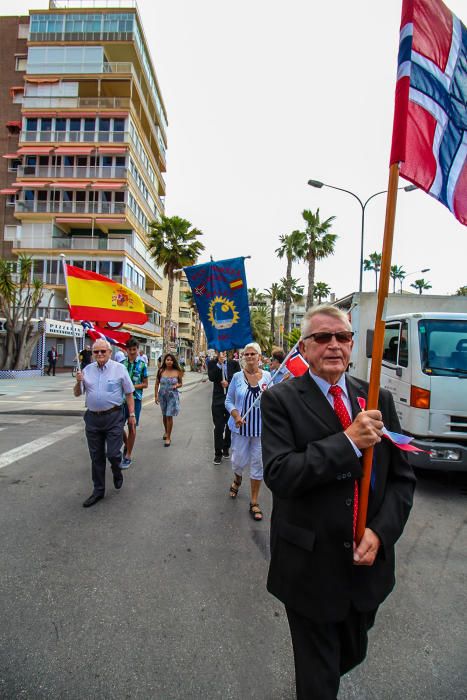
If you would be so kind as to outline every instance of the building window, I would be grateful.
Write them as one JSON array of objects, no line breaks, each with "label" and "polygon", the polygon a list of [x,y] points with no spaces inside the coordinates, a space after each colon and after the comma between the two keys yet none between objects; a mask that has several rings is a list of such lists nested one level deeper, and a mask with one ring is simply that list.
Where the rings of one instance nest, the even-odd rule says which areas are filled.
[{"label": "building window", "polygon": [[37,126],[38,122],[37,118],[27,118],[26,121],[26,131],[37,131]]},{"label": "building window", "polygon": [[29,23],[20,23],[18,26],[18,39],[27,39],[29,36]]},{"label": "building window", "polygon": [[18,71],[26,71],[27,59],[27,57],[19,56],[16,57],[15,66],[15,70]]}]

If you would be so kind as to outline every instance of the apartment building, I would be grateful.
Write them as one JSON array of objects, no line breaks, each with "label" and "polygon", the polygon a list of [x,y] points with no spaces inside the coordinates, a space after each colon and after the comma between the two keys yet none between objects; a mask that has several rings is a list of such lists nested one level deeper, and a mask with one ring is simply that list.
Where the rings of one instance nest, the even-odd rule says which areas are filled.
[{"label": "apartment building", "polygon": [[[144,326],[126,327],[138,338],[150,358],[160,354],[162,305],[157,293],[162,290],[163,278],[146,248],[149,225],[164,213],[167,119],[164,103],[136,4],[133,0],[50,0],[48,10],[30,10],[29,17],[14,18],[25,45],[13,50],[24,72],[10,76],[8,121],[17,121],[17,142],[9,144],[2,154],[8,163],[7,181],[1,180],[2,196],[9,217],[2,226],[3,239],[13,255],[24,253],[34,258],[33,276],[44,281],[46,292],[40,314],[46,320],[48,346],[60,344],[59,364],[70,365],[74,354],[65,299],[64,281],[59,255],[64,252],[69,263],[110,277],[137,292],[143,299],[149,320]],[[11,18],[0,18],[0,42],[6,41],[5,33],[13,29],[4,21]],[[10,118],[15,109],[20,111],[15,120]]]}]

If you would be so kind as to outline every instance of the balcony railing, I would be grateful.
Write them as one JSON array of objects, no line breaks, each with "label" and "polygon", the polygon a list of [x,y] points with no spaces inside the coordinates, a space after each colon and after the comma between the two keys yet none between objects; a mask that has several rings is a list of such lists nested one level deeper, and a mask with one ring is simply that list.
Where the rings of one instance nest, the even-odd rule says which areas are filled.
[{"label": "balcony railing", "polygon": [[81,98],[77,97],[37,96],[24,96],[23,101],[23,109],[38,108],[87,108],[110,109],[119,109],[130,110],[130,98],[108,97],[91,97]]},{"label": "balcony railing", "polygon": [[103,62],[97,61],[92,63],[81,62],[53,63],[55,62],[37,63],[27,63],[27,74],[107,74],[111,73],[130,74],[134,72],[133,65],[131,62]]},{"label": "balcony railing", "polygon": [[126,207],[125,203],[99,202],[57,202],[28,201],[18,200],[15,207],[15,213],[43,213],[78,214],[125,214]]},{"label": "balcony railing", "polygon": [[18,166],[17,171],[17,177],[76,178],[80,179],[91,178],[110,178],[125,179],[127,176],[127,168],[123,166],[43,166],[27,166]]},{"label": "balcony railing", "polygon": [[[86,131],[70,131],[56,130],[28,131],[22,130],[20,137],[20,144],[25,142],[29,143],[33,142],[42,143],[46,142],[55,143],[97,143],[101,142],[108,143],[124,143],[130,141],[130,135],[128,131],[104,131],[100,130]],[[70,116],[72,119],[73,115],[71,112]]]}]

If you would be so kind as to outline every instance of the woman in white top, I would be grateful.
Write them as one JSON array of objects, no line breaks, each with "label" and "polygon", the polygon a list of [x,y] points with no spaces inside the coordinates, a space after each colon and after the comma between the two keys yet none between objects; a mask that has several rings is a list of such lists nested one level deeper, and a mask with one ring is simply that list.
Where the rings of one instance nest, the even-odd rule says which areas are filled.
[{"label": "woman in white top", "polygon": [[263,478],[263,469],[261,451],[261,430],[260,395],[265,389],[271,377],[270,373],[259,368],[259,360],[261,356],[261,349],[257,343],[248,343],[243,350],[243,370],[234,374],[230,383],[225,403],[226,408],[230,415],[228,424],[232,434],[232,467],[234,474],[234,480],[230,488],[229,493],[231,498],[236,498],[242,481],[243,469],[248,465],[250,472],[251,496],[249,511],[255,521],[262,521],[263,515],[258,503],[258,499],[261,482]]}]

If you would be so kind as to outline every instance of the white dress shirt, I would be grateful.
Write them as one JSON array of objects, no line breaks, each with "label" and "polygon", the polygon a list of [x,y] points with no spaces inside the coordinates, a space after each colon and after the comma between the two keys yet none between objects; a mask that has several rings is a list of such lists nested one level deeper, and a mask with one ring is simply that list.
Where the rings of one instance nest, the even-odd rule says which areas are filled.
[{"label": "white dress shirt", "polygon": [[103,411],[122,405],[125,394],[134,393],[134,386],[130,379],[127,369],[121,364],[113,360],[110,359],[100,368],[96,361],[86,366],[83,370],[83,383],[86,396],[86,407],[91,411]]}]

